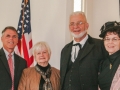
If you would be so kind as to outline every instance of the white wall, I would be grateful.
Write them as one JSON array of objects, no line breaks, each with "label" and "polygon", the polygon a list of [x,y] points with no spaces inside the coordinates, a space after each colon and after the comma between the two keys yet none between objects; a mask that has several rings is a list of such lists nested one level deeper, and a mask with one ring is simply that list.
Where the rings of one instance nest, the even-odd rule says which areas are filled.
[{"label": "white wall", "polygon": [[88,33],[92,36],[97,37],[95,38],[99,38],[100,30],[101,26],[106,22],[109,21],[113,21],[117,20],[115,21],[120,21],[119,14],[119,0],[86,0],[86,9],[88,21],[90,25],[90,27],[88,31]]},{"label": "white wall", "polygon": [[[69,42],[71,39],[71,37],[69,33],[68,26],[68,17],[69,15],[72,11],[73,1],[71,0],[30,0],[31,6],[31,24],[32,32],[33,44],[34,44],[39,41],[47,41],[50,46],[52,51],[52,55],[50,60],[50,64],[55,67],[59,69],[60,63],[60,54],[61,50],[65,44]],[[0,3],[0,12],[1,10],[0,17],[0,32],[7,26],[15,26],[13,27],[17,28],[20,13],[21,5],[22,0],[1,0]],[[2,47],[2,43],[0,43],[0,47]]]},{"label": "white wall", "polygon": [[[34,44],[39,41],[47,41],[50,46],[52,51],[52,55],[50,60],[50,64],[55,67],[59,69],[60,63],[60,54],[61,50],[66,43],[70,42],[71,38],[72,40],[68,27],[69,15],[73,10],[73,0],[31,0],[31,26],[32,30],[33,44]],[[100,29],[104,22],[114,20],[119,21],[119,8],[118,4],[119,4],[118,0],[86,0],[85,9],[86,14],[90,25],[88,32],[91,36],[99,38],[98,37],[98,36],[100,33]],[[17,28],[18,23],[19,19],[21,4],[22,0],[1,0],[0,3],[0,12],[1,10],[0,17],[0,33],[4,28],[5,27],[11,25]],[[2,47],[2,43],[0,43],[0,47]]]}]

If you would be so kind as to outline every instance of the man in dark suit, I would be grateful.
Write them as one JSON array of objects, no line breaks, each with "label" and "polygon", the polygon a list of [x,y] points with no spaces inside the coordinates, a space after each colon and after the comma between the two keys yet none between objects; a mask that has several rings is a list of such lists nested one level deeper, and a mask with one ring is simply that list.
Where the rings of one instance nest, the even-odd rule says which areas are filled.
[{"label": "man in dark suit", "polygon": [[[2,35],[1,40],[3,44],[3,46],[0,50],[0,90],[17,90],[18,85],[20,77],[21,77],[21,72],[22,74],[23,69],[27,67],[26,60],[25,60],[16,54],[14,53],[14,49],[18,42],[18,36],[17,32],[15,28],[11,26],[6,27],[2,32]],[[12,64],[11,65],[11,66],[10,67],[9,65],[8,60],[9,62],[9,56],[8,56],[10,53],[11,55],[10,59]],[[11,70],[10,68],[11,67],[13,72],[11,74]]]},{"label": "man in dark suit", "polygon": [[70,15],[69,26],[69,28],[71,33],[74,38],[73,41],[68,44],[62,49],[61,54],[60,68],[61,82],[61,90],[98,90],[98,74],[100,61],[107,55],[105,48],[104,49],[103,41],[98,39],[92,38],[89,34],[88,36],[87,32],[89,25],[87,22],[86,17],[84,13],[85,12],[75,12]]}]

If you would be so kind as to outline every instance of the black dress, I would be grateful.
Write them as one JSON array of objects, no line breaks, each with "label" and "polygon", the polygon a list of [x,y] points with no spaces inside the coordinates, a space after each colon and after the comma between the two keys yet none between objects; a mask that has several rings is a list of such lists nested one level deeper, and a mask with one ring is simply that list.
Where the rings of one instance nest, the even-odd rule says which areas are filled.
[{"label": "black dress", "polygon": [[106,60],[104,60],[101,64],[100,69],[100,73],[98,78],[99,82],[99,86],[101,90],[110,90],[110,89],[112,82],[113,79],[117,69],[120,63],[120,50],[111,55],[106,58]]}]

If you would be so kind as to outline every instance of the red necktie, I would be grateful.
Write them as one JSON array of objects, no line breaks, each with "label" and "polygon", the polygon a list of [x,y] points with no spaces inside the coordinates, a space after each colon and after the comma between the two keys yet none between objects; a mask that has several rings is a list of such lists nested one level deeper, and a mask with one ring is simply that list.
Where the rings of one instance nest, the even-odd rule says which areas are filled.
[{"label": "red necktie", "polygon": [[14,90],[14,69],[13,65],[12,56],[11,54],[7,55],[9,56],[8,61],[9,66],[11,75],[12,81],[12,86],[11,90]]}]

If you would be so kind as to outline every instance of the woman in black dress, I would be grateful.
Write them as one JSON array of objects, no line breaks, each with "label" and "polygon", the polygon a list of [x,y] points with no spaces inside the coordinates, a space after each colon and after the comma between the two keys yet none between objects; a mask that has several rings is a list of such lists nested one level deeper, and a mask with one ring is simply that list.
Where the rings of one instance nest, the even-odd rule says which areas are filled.
[{"label": "woman in black dress", "polygon": [[102,26],[101,30],[101,34],[99,35],[102,39],[103,37],[104,43],[104,45],[109,54],[106,58],[106,59],[101,62],[100,71],[99,78],[98,76],[99,82],[99,86],[100,90],[120,90],[120,23],[115,21],[111,21],[113,22],[107,22]]}]

